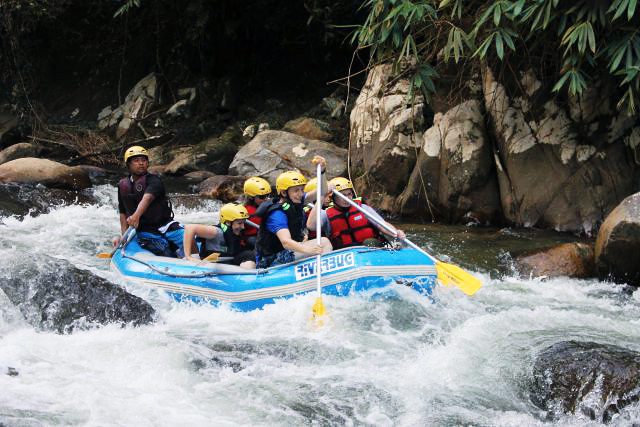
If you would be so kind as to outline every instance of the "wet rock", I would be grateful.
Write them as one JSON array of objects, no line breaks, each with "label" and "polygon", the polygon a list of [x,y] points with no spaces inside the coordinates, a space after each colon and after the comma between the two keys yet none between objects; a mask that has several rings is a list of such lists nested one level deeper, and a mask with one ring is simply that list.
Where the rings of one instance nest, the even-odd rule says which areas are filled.
[{"label": "wet rock", "polygon": [[7,375],[12,376],[18,376],[19,374],[19,373],[16,369],[12,367],[8,367],[7,370]]},{"label": "wet rock", "polygon": [[174,104],[167,110],[166,115],[171,116],[177,117],[181,116],[187,118],[189,118],[191,114],[188,108],[188,104],[187,100],[180,100]]},{"label": "wet rock", "polygon": [[226,202],[233,202],[239,200],[243,194],[243,184],[246,178],[242,177],[225,175],[220,175],[208,178],[199,185],[198,189],[201,196],[217,199]]},{"label": "wet rock", "polygon": [[288,122],[284,125],[283,130],[302,136],[309,139],[313,139],[325,141],[331,141],[332,137],[329,124],[320,120],[307,117],[302,117],[295,119]]},{"label": "wet rock", "polygon": [[9,277],[0,277],[0,287],[12,303],[18,307],[25,318],[32,326],[61,333],[70,333],[74,330],[92,328],[97,324],[118,323],[137,325],[147,324],[153,321],[154,310],[147,302],[127,292],[122,288],[88,272],[77,268],[62,260],[41,260],[38,266],[27,266],[21,271],[15,270],[7,273]]},{"label": "wet rock", "polygon": [[195,171],[186,174],[182,177],[189,181],[194,182],[201,182],[208,178],[215,176],[216,175],[212,172],[206,171]]},{"label": "wet rock", "polygon": [[390,63],[375,67],[371,70],[350,114],[351,134],[351,155],[353,178],[358,188],[366,187],[368,196],[373,204],[385,210],[391,210],[395,205],[395,198],[406,188],[410,175],[414,168],[422,141],[420,136],[424,130],[424,121],[423,117],[424,101],[421,95],[416,95],[413,106],[408,101],[409,83],[407,79],[394,80]]},{"label": "wet rock", "polygon": [[[545,95],[545,89],[532,71],[524,74],[520,82],[509,82],[525,88],[525,93],[510,94],[507,89],[509,81],[497,81],[491,69],[484,68],[482,83],[485,107],[490,117],[497,150],[494,156],[498,178],[503,215],[508,222],[521,226],[547,227],[562,231],[592,233],[607,213],[625,197],[637,190],[637,178],[640,170],[631,153],[631,147],[637,146],[634,118],[615,112],[608,87],[603,86],[590,90],[580,102],[574,101],[569,111],[553,98]],[[583,107],[576,107],[576,102]]]},{"label": "wet rock", "polygon": [[329,177],[345,175],[347,167],[346,163],[347,155],[346,150],[327,142],[308,139],[288,132],[272,130],[266,130],[257,134],[255,138],[239,150],[229,168],[229,174],[244,176],[262,176],[274,183],[280,173],[287,170],[298,169],[308,177],[315,175],[315,168],[310,162],[314,155],[324,156],[327,160]]},{"label": "wet rock", "polygon": [[416,165],[403,192],[392,205],[392,211],[406,215],[426,215],[431,218],[441,218],[453,223],[476,224],[493,223],[500,214],[500,202],[491,146],[486,136],[484,108],[479,99],[469,99],[443,113],[436,113],[433,126],[421,134],[415,136],[420,139],[421,148]]},{"label": "wet rock", "polygon": [[40,146],[30,143],[18,143],[8,147],[0,152],[0,165],[5,163],[19,158],[30,157],[37,157],[41,154],[42,150]]},{"label": "wet rock", "polygon": [[87,188],[91,186],[91,181],[88,175],[85,171],[64,165],[47,159],[33,158],[27,157],[14,160],[8,162],[0,165],[0,182],[35,183],[39,183],[52,188],[60,188],[72,190],[79,190]]},{"label": "wet rock", "polygon": [[8,216],[15,215],[21,217],[30,213],[36,215],[49,212],[53,208],[63,205],[76,203],[77,204],[95,204],[100,202],[89,193],[64,190],[60,189],[50,189],[38,185],[9,183],[10,184],[0,184],[0,216]]},{"label": "wet rock", "polygon": [[596,266],[599,278],[612,280],[619,283],[625,283],[635,286],[640,286],[640,264],[639,260],[640,248],[640,192],[626,198],[607,216],[598,233],[595,250]]},{"label": "wet rock", "polygon": [[518,269],[522,274],[527,275],[552,277],[561,276],[566,276],[576,278],[587,278],[594,277],[595,273],[595,262],[593,246],[585,243],[567,243],[555,247],[517,256],[515,260]]},{"label": "wet rock", "polygon": [[218,137],[209,138],[194,146],[157,148],[149,155],[154,167],[163,166],[163,174],[180,175],[199,170],[207,171],[217,174],[226,174],[230,163],[244,141],[238,127],[230,126]]},{"label": "wet rock", "polygon": [[558,343],[543,350],[538,356],[534,365],[530,396],[534,404],[546,411],[549,419],[554,420],[563,414],[583,414],[596,421],[607,423],[624,408],[640,399],[640,354],[620,347],[584,342],[567,341]]}]

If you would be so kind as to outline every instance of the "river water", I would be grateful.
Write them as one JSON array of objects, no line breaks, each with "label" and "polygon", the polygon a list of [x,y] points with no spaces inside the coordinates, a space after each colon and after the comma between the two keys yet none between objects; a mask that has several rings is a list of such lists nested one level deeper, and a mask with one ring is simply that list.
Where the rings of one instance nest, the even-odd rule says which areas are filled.
[{"label": "river water", "polygon": [[[557,342],[570,339],[612,344],[640,352],[640,291],[628,292],[622,287],[591,280],[518,278],[511,270],[508,251],[574,240],[572,236],[528,230],[467,228],[404,224],[408,237],[445,261],[450,257],[483,280],[483,288],[472,298],[454,289],[437,287],[430,299],[402,286],[386,297],[363,294],[346,298],[323,297],[331,320],[322,329],[311,328],[309,320],[315,294],[280,301],[255,312],[241,313],[222,307],[176,303],[158,291],[130,286],[127,290],[149,301],[156,310],[156,322],[142,327],[102,326],[65,335],[33,329],[0,291],[0,424],[8,426],[71,425],[89,426],[314,425],[360,425],[385,426],[466,425],[492,426],[549,425],[544,413],[530,402],[531,365],[540,351]],[[47,213],[0,217],[0,275],[12,277],[27,269],[47,268],[46,260],[61,259],[115,282],[107,261],[95,258],[95,253],[108,249],[108,242],[118,229],[114,186],[105,184],[92,188],[93,202],[52,207]],[[176,197],[176,218],[185,223],[215,221],[218,204],[184,195]],[[636,403],[614,419],[611,425],[629,425],[640,420],[640,406]],[[583,416],[567,416],[553,423],[561,425],[598,425]],[[19,375],[6,375],[10,367]]]}]

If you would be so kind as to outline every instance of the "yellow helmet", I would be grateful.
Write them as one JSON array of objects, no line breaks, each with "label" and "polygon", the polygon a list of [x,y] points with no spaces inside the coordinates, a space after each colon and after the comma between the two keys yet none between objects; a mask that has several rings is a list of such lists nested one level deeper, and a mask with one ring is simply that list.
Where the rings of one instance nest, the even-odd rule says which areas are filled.
[{"label": "yellow helmet", "polygon": [[352,183],[349,179],[342,177],[336,177],[332,179],[331,179],[328,184],[334,186],[337,191],[341,191],[347,189],[351,189],[354,193],[355,195],[355,191]]},{"label": "yellow helmet", "polygon": [[316,190],[317,186],[317,178],[312,178],[312,179],[308,181],[304,188],[304,192],[307,193]]},{"label": "yellow helmet", "polygon": [[303,185],[307,183],[306,179],[300,172],[291,170],[281,173],[278,177],[276,181],[276,188],[278,193],[285,191],[289,188],[294,186]]},{"label": "yellow helmet", "polygon": [[272,190],[268,181],[262,178],[258,177],[251,177],[245,181],[243,189],[245,195],[252,197],[269,195]]},{"label": "yellow helmet", "polygon": [[124,159],[125,163],[127,162],[129,158],[136,156],[145,156],[148,160],[149,156],[148,152],[144,147],[140,146],[132,146],[125,151],[124,155]]},{"label": "yellow helmet", "polygon": [[232,203],[227,204],[223,205],[220,211],[220,221],[221,223],[229,221],[230,222],[240,219],[248,219],[249,215],[247,209],[243,205]]}]

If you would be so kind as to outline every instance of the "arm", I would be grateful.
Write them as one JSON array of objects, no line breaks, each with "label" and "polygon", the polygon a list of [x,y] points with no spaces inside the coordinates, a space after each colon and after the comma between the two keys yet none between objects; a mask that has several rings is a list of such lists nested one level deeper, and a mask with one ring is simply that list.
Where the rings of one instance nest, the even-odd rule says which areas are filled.
[{"label": "arm", "polygon": [[122,237],[122,236],[127,229],[128,227],[126,214],[120,212],[119,217],[120,224],[121,230],[121,235],[116,237],[112,239],[112,243],[114,248],[118,246]]},{"label": "arm", "polygon": [[139,225],[140,218],[145,212],[149,206],[153,201],[156,196],[150,193],[145,193],[136,210],[127,220],[128,225],[135,227]]},{"label": "arm", "polygon": [[291,250],[302,253],[310,255],[318,255],[322,253],[322,246],[308,246],[296,241],[292,239],[289,229],[283,228],[276,232],[276,235],[285,249]]},{"label": "arm", "polygon": [[184,230],[184,236],[183,240],[185,257],[187,259],[191,259],[191,255],[193,252],[197,252],[197,246],[195,243],[195,238],[196,236],[209,239],[209,238],[213,238],[217,235],[218,231],[217,227],[198,224],[186,224]]}]

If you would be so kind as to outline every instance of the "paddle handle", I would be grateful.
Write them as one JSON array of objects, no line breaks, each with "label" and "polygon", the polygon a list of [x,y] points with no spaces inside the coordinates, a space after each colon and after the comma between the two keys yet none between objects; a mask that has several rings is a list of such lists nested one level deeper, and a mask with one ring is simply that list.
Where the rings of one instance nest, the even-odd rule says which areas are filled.
[{"label": "paddle handle", "polygon": [[[388,231],[391,235],[397,236],[397,231],[393,228],[384,222],[380,221],[365,210],[360,206],[344,195],[337,190],[333,189],[333,194],[337,196],[354,207],[362,213],[371,221]],[[419,247],[408,239],[405,238],[400,240],[408,245],[417,250],[432,260],[435,264],[438,260]]]}]

